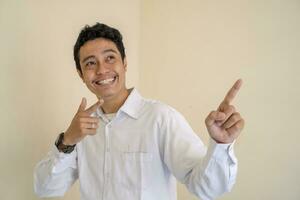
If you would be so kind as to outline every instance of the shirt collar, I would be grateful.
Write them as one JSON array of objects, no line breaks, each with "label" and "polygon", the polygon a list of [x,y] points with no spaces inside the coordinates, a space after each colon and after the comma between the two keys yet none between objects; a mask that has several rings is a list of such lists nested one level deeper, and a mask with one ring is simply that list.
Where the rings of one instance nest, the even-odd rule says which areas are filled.
[{"label": "shirt collar", "polygon": [[129,92],[131,92],[130,93],[123,105],[121,106],[120,111],[124,112],[125,113],[131,117],[137,119],[140,113],[141,109],[143,105],[143,100],[142,96],[141,96],[136,88],[131,88]]},{"label": "shirt collar", "polygon": [[[141,109],[143,105],[143,97],[141,96],[136,88],[131,88],[130,90],[129,88],[129,93],[130,93],[127,98],[123,105],[122,105],[117,113],[117,115],[121,112],[123,112],[135,119],[138,119]],[[104,114],[101,108],[96,110],[97,115],[103,117],[104,115]]]}]

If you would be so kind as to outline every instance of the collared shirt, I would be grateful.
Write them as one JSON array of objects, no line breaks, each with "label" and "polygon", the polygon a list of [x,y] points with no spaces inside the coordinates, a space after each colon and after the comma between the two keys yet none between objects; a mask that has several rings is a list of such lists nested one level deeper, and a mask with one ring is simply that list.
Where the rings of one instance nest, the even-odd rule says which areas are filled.
[{"label": "collared shirt", "polygon": [[42,161],[37,164],[34,175],[34,188],[36,193],[42,197],[63,196],[75,181],[79,178],[81,200],[176,200],[176,179],[187,186],[189,191],[204,200],[214,199],[225,192],[230,191],[235,181],[237,169],[237,160],[233,152],[233,144],[218,144],[211,139],[207,149],[203,143],[195,133],[181,114],[171,107],[158,101],[146,99],[140,96],[137,90],[133,89],[125,102],[112,119],[108,120],[100,109],[94,114],[100,118],[100,124],[96,135],[86,137],[77,144],[75,150],[69,154],[60,153],[55,146]]}]

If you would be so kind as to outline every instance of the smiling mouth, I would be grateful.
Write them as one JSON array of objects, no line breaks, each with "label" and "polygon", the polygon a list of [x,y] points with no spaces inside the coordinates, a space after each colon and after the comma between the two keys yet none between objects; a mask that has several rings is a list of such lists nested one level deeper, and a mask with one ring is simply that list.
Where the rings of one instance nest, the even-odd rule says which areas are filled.
[{"label": "smiling mouth", "polygon": [[117,78],[117,75],[111,78],[109,78],[102,80],[94,81],[95,84],[101,86],[110,85],[114,83]]}]

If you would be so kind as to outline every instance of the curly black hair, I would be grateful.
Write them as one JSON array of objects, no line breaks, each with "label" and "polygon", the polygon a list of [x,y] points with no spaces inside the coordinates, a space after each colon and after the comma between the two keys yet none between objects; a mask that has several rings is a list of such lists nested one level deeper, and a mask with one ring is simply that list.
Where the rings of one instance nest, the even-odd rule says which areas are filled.
[{"label": "curly black hair", "polygon": [[82,73],[80,65],[79,51],[81,47],[82,46],[88,41],[93,40],[98,38],[102,38],[107,39],[115,43],[115,44],[121,55],[122,60],[123,62],[126,55],[125,54],[125,49],[122,40],[122,36],[120,32],[116,29],[105,24],[99,23],[97,22],[96,24],[92,26],[86,25],[81,31],[74,46],[73,54],[76,65],[77,70],[78,70]]}]

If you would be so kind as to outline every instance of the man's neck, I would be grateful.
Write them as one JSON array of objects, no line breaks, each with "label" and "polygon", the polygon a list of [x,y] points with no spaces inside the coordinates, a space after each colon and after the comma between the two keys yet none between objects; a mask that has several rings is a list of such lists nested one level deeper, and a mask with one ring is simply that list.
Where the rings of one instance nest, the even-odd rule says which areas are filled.
[{"label": "man's neck", "polygon": [[125,89],[117,98],[105,100],[104,101],[103,105],[101,107],[104,113],[108,114],[111,113],[116,113],[119,109],[124,103],[129,95],[131,91],[132,90]]}]

